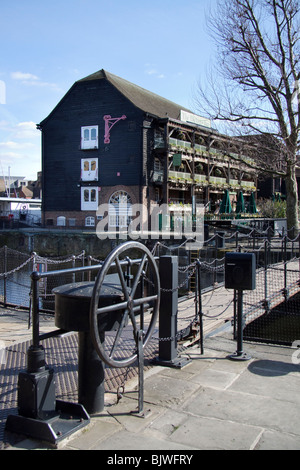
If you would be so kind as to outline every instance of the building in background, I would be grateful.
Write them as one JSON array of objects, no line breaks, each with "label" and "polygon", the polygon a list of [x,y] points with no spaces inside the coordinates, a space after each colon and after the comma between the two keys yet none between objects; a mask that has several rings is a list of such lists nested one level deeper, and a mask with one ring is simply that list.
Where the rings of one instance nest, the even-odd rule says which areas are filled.
[{"label": "building in background", "polygon": [[195,114],[189,110],[108,72],[101,70],[76,82],[52,111],[37,127],[42,131],[42,204],[43,222],[46,227],[91,227],[97,224],[97,207],[107,203],[108,228],[127,226],[132,216],[130,206],[141,203],[145,209],[145,219],[155,205],[168,204],[171,211],[178,206],[191,207],[196,203],[203,203],[209,210],[215,211],[227,190],[233,204],[242,190],[246,201],[256,190],[256,173],[238,161],[238,156],[247,151],[245,142],[222,135],[213,128],[210,121]]}]

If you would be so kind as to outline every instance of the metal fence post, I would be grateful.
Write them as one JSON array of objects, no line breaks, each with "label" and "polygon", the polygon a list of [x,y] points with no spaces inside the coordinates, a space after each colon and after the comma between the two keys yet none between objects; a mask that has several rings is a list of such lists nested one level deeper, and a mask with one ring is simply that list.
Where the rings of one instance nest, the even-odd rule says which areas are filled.
[{"label": "metal fence post", "polygon": [[4,306],[6,309],[7,305],[7,274],[6,274],[8,270],[7,250],[7,246],[5,244],[4,251],[4,275],[3,279],[4,283],[4,288],[3,292],[4,298]]},{"label": "metal fence post", "polygon": [[289,294],[287,286],[287,236],[285,236],[284,239],[283,244],[284,242],[284,288],[283,293],[286,301],[288,300]]},{"label": "metal fence post", "polygon": [[198,296],[198,300],[196,299],[197,303],[198,313],[198,317],[200,332],[200,341],[199,339],[200,345],[200,350],[202,355],[204,354],[203,335],[203,322],[202,301],[201,280],[201,264],[199,260],[197,261],[196,278],[196,290],[195,295]]},{"label": "metal fence post", "polygon": [[270,245],[268,240],[265,240],[264,249],[264,298],[263,305],[266,313],[268,313],[270,309],[270,304],[268,298],[268,275],[269,257],[268,246]]},{"label": "metal fence post", "polygon": [[251,356],[247,354],[247,353],[243,351],[243,322],[244,324],[243,317],[243,291],[238,289],[237,293],[238,301],[237,324],[237,352],[227,357],[232,360],[243,361],[247,361],[251,359]]},{"label": "metal fence post", "polygon": [[[76,263],[76,259],[75,255],[72,255],[72,269],[75,269]],[[76,276],[74,272],[72,275],[72,282],[75,283],[76,281]]]}]

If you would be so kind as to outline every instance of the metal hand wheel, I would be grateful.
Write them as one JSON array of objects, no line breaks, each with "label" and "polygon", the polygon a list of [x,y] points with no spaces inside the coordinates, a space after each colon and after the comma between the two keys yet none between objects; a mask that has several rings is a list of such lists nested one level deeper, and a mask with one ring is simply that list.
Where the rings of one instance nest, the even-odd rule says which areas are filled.
[{"label": "metal hand wheel", "polygon": [[[106,259],[96,279],[90,306],[90,333],[95,348],[100,358],[109,366],[118,368],[125,367],[133,363],[137,358],[137,351],[140,332],[143,331],[143,349],[147,345],[153,332],[158,315],[160,299],[160,286],[159,275],[155,260],[150,251],[143,244],[136,242],[127,242],[115,248]],[[115,278],[122,293],[121,302],[105,307],[99,307],[99,298],[101,294],[101,288],[107,280],[115,285]],[[113,314],[118,311],[118,326],[115,331],[106,333],[105,341],[101,340],[101,315]],[[115,272],[113,281],[106,276]],[[134,260],[127,257],[134,251]],[[128,273],[129,266],[131,271],[135,274]]]}]

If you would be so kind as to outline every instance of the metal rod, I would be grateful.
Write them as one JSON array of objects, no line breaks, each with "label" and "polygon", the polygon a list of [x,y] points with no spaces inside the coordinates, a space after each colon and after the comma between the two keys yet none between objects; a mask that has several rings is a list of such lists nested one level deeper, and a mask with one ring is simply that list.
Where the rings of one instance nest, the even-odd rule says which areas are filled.
[{"label": "metal rod", "polygon": [[144,410],[144,354],[143,341],[144,333],[141,329],[138,333],[138,352],[139,384],[139,397],[138,402],[139,400],[138,409],[138,414],[142,414]]},{"label": "metal rod", "polygon": [[270,242],[266,241],[265,240],[264,255],[264,288],[265,296],[264,294],[265,300],[264,298],[265,302],[264,303],[266,312],[267,314],[269,310],[268,305],[268,243]]},{"label": "metal rod", "polygon": [[202,356],[204,354],[203,335],[203,322],[202,303],[201,280],[201,264],[199,260],[197,262],[197,277],[198,289],[197,287],[198,293],[198,299],[199,317],[200,337],[200,348]]},{"label": "metal rod", "polygon": [[243,354],[243,291],[239,290],[238,291],[238,308],[237,329],[237,355],[240,356]]},{"label": "metal rod", "polygon": [[238,301],[237,324],[237,352],[229,356],[228,355],[229,359],[240,361],[246,361],[251,359],[251,356],[244,352],[243,349],[243,328],[244,324],[243,319],[243,291],[238,289],[237,293]]},{"label": "metal rod", "polygon": [[32,279],[32,336],[33,346],[34,348],[38,348],[40,343],[39,342],[39,290],[38,285],[39,279],[35,276],[33,276]]},{"label": "metal rod", "polygon": [[5,246],[4,249],[4,279],[3,277],[4,285],[4,307],[7,307],[7,274],[6,274],[8,270],[8,266],[7,261],[8,263],[7,256],[7,246]]},{"label": "metal rod", "polygon": [[287,301],[288,296],[287,287],[287,236],[285,236],[284,239],[284,293]]},{"label": "metal rod", "polygon": [[[90,266],[80,267],[76,268],[72,268],[61,270],[49,271],[42,273],[36,271],[32,273],[31,277],[34,275],[36,278],[41,279],[46,277],[58,275],[62,274],[86,272],[91,271],[97,271],[101,269],[103,265],[103,263],[99,263],[101,264]],[[133,264],[138,264],[142,262],[142,259],[138,259],[134,260],[129,260]],[[128,265],[129,261],[123,260],[119,262],[122,265]],[[117,265],[113,262],[110,266],[114,267]],[[157,260],[160,258],[156,257],[153,259]]]}]

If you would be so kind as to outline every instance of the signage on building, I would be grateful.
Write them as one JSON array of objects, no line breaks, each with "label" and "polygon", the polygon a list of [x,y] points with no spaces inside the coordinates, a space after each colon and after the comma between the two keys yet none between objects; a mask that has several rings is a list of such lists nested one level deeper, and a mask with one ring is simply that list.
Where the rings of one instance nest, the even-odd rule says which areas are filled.
[{"label": "signage on building", "polygon": [[181,121],[189,123],[198,125],[203,127],[210,128],[211,128],[211,122],[209,119],[181,110]]},{"label": "signage on building", "polygon": [[182,161],[182,155],[180,154],[174,154],[173,157],[173,163],[174,167],[179,167],[181,165]]}]

